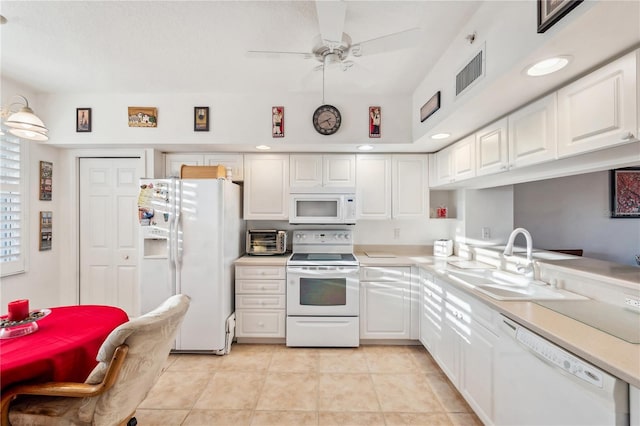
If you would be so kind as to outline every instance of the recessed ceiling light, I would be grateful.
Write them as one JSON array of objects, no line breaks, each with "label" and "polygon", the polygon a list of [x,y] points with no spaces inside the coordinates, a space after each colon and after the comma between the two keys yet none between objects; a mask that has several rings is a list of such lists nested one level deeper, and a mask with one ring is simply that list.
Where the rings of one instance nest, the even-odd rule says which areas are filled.
[{"label": "recessed ceiling light", "polygon": [[445,139],[450,137],[452,135],[448,133],[439,133],[431,136],[432,139],[437,139],[435,140],[441,139]]},{"label": "recessed ceiling light", "polygon": [[267,150],[271,149],[271,147],[266,145],[260,145],[256,146],[257,149],[262,150]]},{"label": "recessed ceiling light", "polygon": [[357,150],[365,151],[369,151],[374,149],[375,148],[371,145],[361,145],[357,147],[359,149]]},{"label": "recessed ceiling light", "polygon": [[526,74],[530,76],[541,76],[549,74],[558,71],[563,68],[567,66],[571,58],[570,56],[556,56],[558,57],[553,57],[542,60],[526,68]]}]

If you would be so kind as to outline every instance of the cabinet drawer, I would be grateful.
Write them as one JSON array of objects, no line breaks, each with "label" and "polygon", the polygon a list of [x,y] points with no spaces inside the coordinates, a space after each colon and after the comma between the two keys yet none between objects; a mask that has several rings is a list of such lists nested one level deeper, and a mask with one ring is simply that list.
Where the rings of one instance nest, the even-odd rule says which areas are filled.
[{"label": "cabinet drawer", "polygon": [[284,280],[286,277],[286,268],[278,266],[262,266],[258,267],[252,266],[236,266],[236,279],[280,279]]},{"label": "cabinet drawer", "polygon": [[360,281],[409,281],[411,276],[411,267],[406,267],[386,266],[384,267],[363,267],[360,271]]},{"label": "cabinet drawer", "polygon": [[236,294],[285,294],[285,287],[286,283],[284,279],[282,280],[243,280],[237,279],[235,283],[235,290]]},{"label": "cabinet drawer", "polygon": [[241,309],[236,311],[236,337],[285,337],[285,310],[245,310]]},{"label": "cabinet drawer", "polygon": [[285,295],[256,295],[240,294],[236,296],[236,309],[285,309]]}]

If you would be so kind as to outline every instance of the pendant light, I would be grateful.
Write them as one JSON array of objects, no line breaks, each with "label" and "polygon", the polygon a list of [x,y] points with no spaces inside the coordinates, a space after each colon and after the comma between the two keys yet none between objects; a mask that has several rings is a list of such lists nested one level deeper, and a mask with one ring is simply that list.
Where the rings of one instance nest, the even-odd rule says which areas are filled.
[{"label": "pendant light", "polygon": [[29,106],[28,101],[24,96],[18,95],[14,95],[14,97],[21,98],[22,102],[14,102],[9,105],[9,111],[16,105],[20,105],[21,107],[17,112],[13,113],[5,120],[4,125],[10,127],[9,132],[21,138],[37,141],[47,141],[48,137],[47,134],[48,130],[40,118],[35,115],[33,111]]}]

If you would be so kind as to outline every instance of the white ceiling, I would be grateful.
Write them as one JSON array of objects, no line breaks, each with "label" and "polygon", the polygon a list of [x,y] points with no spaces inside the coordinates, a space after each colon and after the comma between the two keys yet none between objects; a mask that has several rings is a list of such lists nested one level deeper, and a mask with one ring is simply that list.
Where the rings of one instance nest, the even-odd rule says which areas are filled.
[{"label": "white ceiling", "polygon": [[[4,75],[28,84],[38,91],[51,93],[114,92],[195,92],[201,90],[236,93],[274,91],[318,91],[322,84],[321,73],[312,71],[319,63],[314,59],[288,58],[272,59],[252,58],[245,54],[249,50],[266,50],[310,52],[319,30],[315,1],[3,1],[1,12],[9,21],[2,28],[2,66]],[[424,31],[416,46],[393,52],[354,59],[356,65],[342,80],[341,91],[361,91],[363,84],[385,93],[411,93],[446,48],[459,29],[478,7],[479,1],[460,2],[442,1],[354,1],[348,3],[344,28],[354,43],[417,27]]]},{"label": "white ceiling", "polygon": [[[90,93],[146,93],[181,94],[202,92],[262,96],[284,92],[317,95],[322,87],[321,72],[312,70],[320,64],[316,60],[293,57],[262,59],[248,57],[247,50],[310,52],[319,30],[315,1],[57,1],[1,0],[0,13],[9,21],[0,27],[2,75],[49,96]],[[640,3],[636,0],[587,0],[566,18],[543,35],[535,35],[535,0],[512,0],[523,6],[514,21],[527,22],[527,28],[516,28],[506,17],[486,14],[503,6],[485,8],[485,3],[500,5],[495,0],[395,1],[351,0],[347,3],[344,30],[356,43],[412,28],[421,28],[421,35],[413,47],[377,55],[351,58],[357,65],[347,72],[333,71],[326,78],[332,89],[356,96],[369,91],[396,96],[403,94],[411,105],[415,89],[444,73],[438,67],[444,60],[451,61],[470,29],[478,31],[480,39],[508,39],[510,60],[496,57],[495,43],[487,45],[488,57],[493,54],[492,60],[509,65],[501,69],[492,69],[485,88],[463,102],[445,104],[437,117],[418,133],[413,129],[413,143],[378,144],[379,152],[433,152],[483,125],[640,43]],[[521,77],[523,67],[534,60],[557,53],[573,55],[573,62],[567,70],[547,78],[533,80]],[[291,150],[293,146],[302,151],[323,149],[354,152],[357,145],[352,143],[332,146],[289,140],[280,150]],[[454,134],[450,140],[432,141],[427,136],[437,130],[445,130]],[[241,146],[215,145],[215,150],[244,151]],[[161,148],[168,151],[189,149],[184,145],[167,146]],[[207,145],[192,145],[193,150],[207,149]],[[469,57],[453,58],[459,65]]]}]

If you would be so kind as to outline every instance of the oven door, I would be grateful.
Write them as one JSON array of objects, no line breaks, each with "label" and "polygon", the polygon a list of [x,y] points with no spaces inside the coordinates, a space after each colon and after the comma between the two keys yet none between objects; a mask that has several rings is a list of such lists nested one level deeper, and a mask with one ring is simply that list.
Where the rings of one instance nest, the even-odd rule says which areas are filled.
[{"label": "oven door", "polygon": [[355,266],[318,266],[288,266],[287,271],[287,316],[359,316],[359,268]]}]

